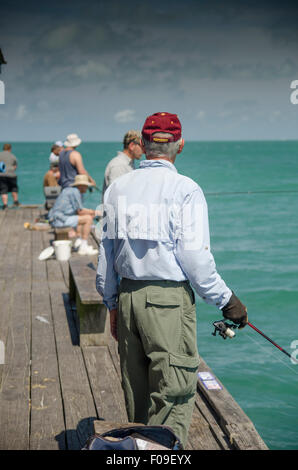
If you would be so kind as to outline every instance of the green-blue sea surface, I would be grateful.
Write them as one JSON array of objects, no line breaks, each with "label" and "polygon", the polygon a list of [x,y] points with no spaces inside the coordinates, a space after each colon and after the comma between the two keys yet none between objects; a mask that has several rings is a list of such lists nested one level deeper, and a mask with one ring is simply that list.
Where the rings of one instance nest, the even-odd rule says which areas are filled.
[{"label": "green-blue sea surface", "polygon": [[[194,142],[186,143],[182,154],[177,156],[176,165],[178,171],[194,179],[204,191],[208,203],[212,251],[220,274],[248,308],[249,320],[289,352],[295,354],[295,339],[298,354],[298,141],[265,142]],[[270,449],[298,449],[298,366],[249,327],[239,331],[233,340],[212,336],[212,322],[221,318],[220,311],[197,298],[199,352],[250,418]],[[13,143],[13,153],[19,158],[18,181],[20,188],[20,201],[27,204],[43,202],[42,179],[49,166],[50,143],[27,143]],[[78,148],[83,156],[85,166],[101,188],[105,166],[121,147],[121,143],[84,143]],[[95,208],[101,201],[100,192],[86,194],[85,207]]]}]

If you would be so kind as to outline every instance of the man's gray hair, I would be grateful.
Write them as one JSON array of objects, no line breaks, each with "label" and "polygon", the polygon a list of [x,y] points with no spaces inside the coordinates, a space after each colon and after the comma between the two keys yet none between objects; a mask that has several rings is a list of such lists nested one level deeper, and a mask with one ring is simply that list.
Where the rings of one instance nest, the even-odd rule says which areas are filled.
[{"label": "man's gray hair", "polygon": [[[152,142],[148,141],[143,138],[143,141],[145,149],[146,156],[157,157],[162,156],[166,156],[169,158],[175,157],[178,152],[180,146],[182,141],[182,139],[177,140],[179,141],[173,142],[162,143],[158,142]],[[160,133],[154,133],[154,137],[165,138],[172,137],[172,134],[168,133],[164,133],[158,132]]]}]

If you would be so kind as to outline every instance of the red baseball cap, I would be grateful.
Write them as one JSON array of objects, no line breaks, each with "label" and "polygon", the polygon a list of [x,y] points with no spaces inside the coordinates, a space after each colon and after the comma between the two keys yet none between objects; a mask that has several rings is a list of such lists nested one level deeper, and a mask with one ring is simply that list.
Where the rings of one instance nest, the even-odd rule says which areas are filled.
[{"label": "red baseball cap", "polygon": [[[181,138],[181,133],[182,127],[177,115],[165,112],[159,112],[147,117],[142,130],[142,135],[145,140],[158,142],[160,143],[175,142]],[[166,138],[154,137],[153,134],[162,132],[163,133],[170,133],[174,137]]]}]

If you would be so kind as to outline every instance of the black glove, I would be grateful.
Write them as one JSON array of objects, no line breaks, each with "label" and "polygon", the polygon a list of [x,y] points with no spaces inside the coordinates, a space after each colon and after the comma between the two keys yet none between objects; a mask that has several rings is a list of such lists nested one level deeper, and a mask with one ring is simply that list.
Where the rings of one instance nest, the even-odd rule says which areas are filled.
[{"label": "black glove", "polygon": [[246,307],[241,302],[236,295],[232,291],[232,295],[229,301],[222,309],[223,316],[227,319],[231,320],[232,321],[236,324],[240,324],[238,328],[244,328],[248,322],[247,311]]}]

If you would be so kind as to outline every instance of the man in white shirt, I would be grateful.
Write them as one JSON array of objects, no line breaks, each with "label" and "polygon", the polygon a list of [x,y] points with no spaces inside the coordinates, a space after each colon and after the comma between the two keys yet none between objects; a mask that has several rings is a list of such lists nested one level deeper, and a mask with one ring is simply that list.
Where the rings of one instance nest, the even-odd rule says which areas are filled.
[{"label": "man in white shirt", "polygon": [[140,147],[141,133],[135,130],[129,130],[125,135],[123,141],[123,151],[119,151],[116,157],[113,158],[108,164],[105,170],[104,180],[102,194],[102,199],[103,201],[104,194],[109,185],[117,178],[122,175],[131,171],[135,169],[134,162],[135,159],[139,160],[143,153],[141,146]]},{"label": "man in white shirt", "polygon": [[138,169],[119,178],[107,189],[104,200],[104,220],[102,241],[100,245],[96,283],[97,289],[110,312],[111,333],[118,342],[119,347],[122,382],[129,421],[152,425],[161,424],[172,427],[185,447],[195,401],[199,358],[197,349],[195,297],[191,285],[203,300],[219,309],[224,317],[231,320],[242,328],[247,324],[247,309],[226,284],[217,271],[214,259],[211,251],[207,205],[202,189],[194,180],[178,173],[174,165],[176,156],[182,152],[184,144],[181,134],[181,124],[176,114],[161,112],[148,117],[143,127],[141,144],[146,157]]}]

